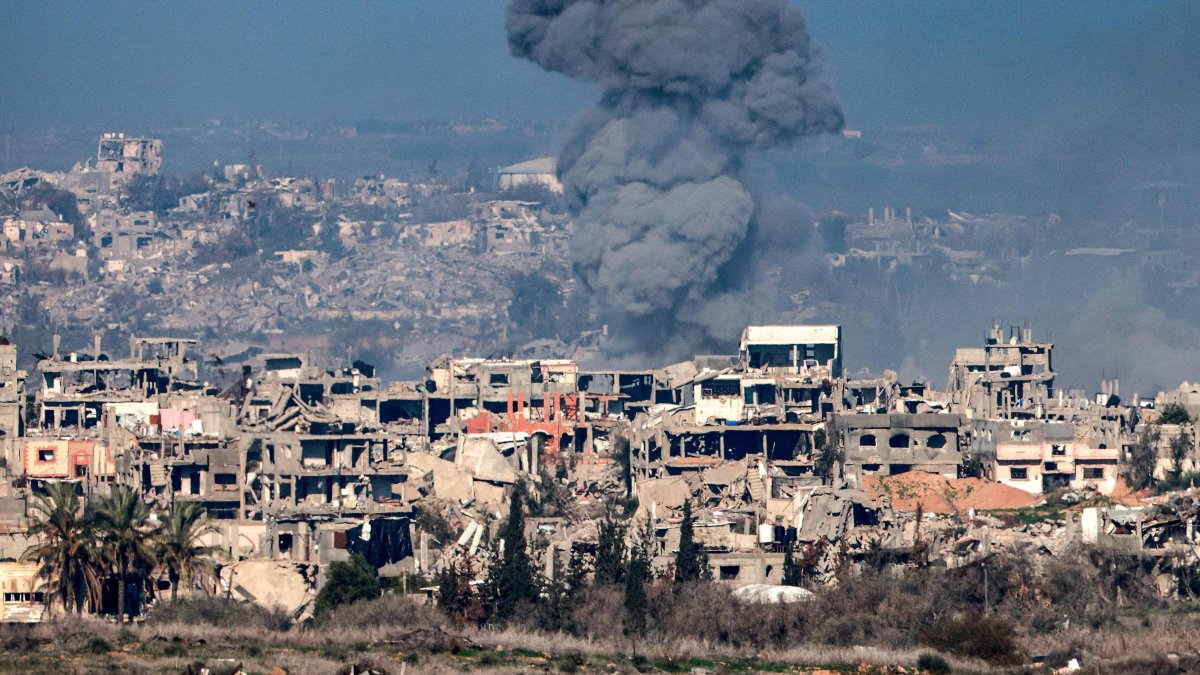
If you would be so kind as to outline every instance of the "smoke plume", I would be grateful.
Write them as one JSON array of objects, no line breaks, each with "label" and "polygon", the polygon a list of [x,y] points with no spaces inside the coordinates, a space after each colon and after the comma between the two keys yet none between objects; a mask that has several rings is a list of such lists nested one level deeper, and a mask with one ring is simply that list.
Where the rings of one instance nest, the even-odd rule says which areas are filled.
[{"label": "smoke plume", "polygon": [[844,121],[841,107],[820,75],[819,51],[809,41],[803,14],[786,0],[509,0],[505,21],[512,53],[572,78],[597,83],[603,92],[599,104],[579,117],[559,157],[559,170],[576,223],[571,255],[576,272],[600,301],[606,318],[629,349],[663,351],[668,340],[692,341],[685,334],[713,338],[694,311],[724,297],[735,304],[744,293],[746,261],[763,240],[754,236],[758,205],[742,178],[747,153],[780,147],[806,135],[840,130]]}]

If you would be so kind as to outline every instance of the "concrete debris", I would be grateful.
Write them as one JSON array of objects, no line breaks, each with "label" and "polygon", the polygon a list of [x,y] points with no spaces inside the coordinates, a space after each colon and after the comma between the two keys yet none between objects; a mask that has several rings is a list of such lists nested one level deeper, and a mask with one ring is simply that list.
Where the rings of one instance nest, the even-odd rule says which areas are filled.
[{"label": "concrete debris", "polygon": [[[500,447],[506,447],[510,456],[516,452],[523,452],[528,438],[528,434],[469,434],[461,438],[455,461],[456,467],[479,480],[509,485],[516,482],[518,477],[516,471],[501,452]],[[509,436],[512,438],[495,438],[500,436]]]},{"label": "concrete debris", "polygon": [[[1195,488],[1155,497],[1129,489],[1120,471],[1147,430],[1155,429],[1152,476],[1163,480],[1200,469],[1200,434],[1177,411],[1200,417],[1200,383],[1145,397],[1124,397],[1115,378],[1090,391],[1061,387],[1053,368],[1055,344],[1035,337],[1031,326],[988,326],[982,342],[955,350],[944,390],[846,362],[841,325],[746,325],[730,352],[640,368],[607,367],[600,357],[607,327],[569,339],[541,338],[508,311],[526,301],[525,273],[541,269],[567,304],[577,301],[567,245],[576,225],[547,195],[561,190],[551,159],[529,159],[493,173],[511,193],[458,188],[442,178],[361,177],[348,186],[305,176],[267,176],[254,160],[220,166],[171,205],[136,203],[131,192],[163,169],[159,139],[106,132],[93,158],[60,173],[19,169],[0,175],[0,331],[8,335],[32,310],[82,344],[0,344],[0,558],[15,559],[28,547],[30,506],[51,482],[74,482],[89,500],[120,484],[134,487],[158,507],[185,501],[201,505],[214,528],[203,542],[219,550],[216,579],[196,580],[184,592],[220,592],[306,616],[329,564],[365,551],[387,576],[432,573],[451,563],[483,582],[508,501],[520,485],[532,504],[526,532],[542,572],[550,575],[577,554],[591,559],[606,512],[632,513],[631,534],[648,518],[656,567],[672,565],[686,502],[715,578],[736,587],[777,589],[789,550],[811,583],[829,582],[857,566],[969,566],[1012,547],[1051,557],[1083,544],[1152,558],[1163,593],[1173,592],[1170,575],[1199,553]],[[833,268],[889,270],[937,261],[953,277],[984,285],[1024,269],[1021,254],[982,250],[982,242],[1036,225],[1020,217],[948,211],[943,219],[887,208],[845,226],[845,251],[827,254]],[[44,616],[28,563],[0,563],[4,617],[32,621]],[[1163,258],[1154,267],[1181,291],[1200,284],[1193,267]],[[396,355],[386,366],[422,375],[389,383],[355,353]],[[80,217],[63,218],[39,197],[51,188],[75,196]],[[1122,256],[1126,249],[1072,248],[1069,256]],[[130,326],[153,326],[162,336],[130,334]],[[497,343],[514,346],[503,356],[486,356]],[[355,330],[372,326],[369,346]]]},{"label": "concrete debris", "polygon": [[306,618],[311,612],[311,604],[317,593],[317,571],[315,566],[302,563],[291,563],[279,561],[250,559],[240,561],[224,566],[221,571],[220,584],[223,591],[234,597],[270,608],[281,609],[296,619]]},{"label": "concrete debris", "polygon": [[765,584],[749,584],[733,590],[732,595],[738,601],[754,604],[788,604],[807,601],[813,597],[813,593],[806,589],[797,587]]},{"label": "concrete debris", "polygon": [[416,470],[424,473],[432,478],[433,495],[441,499],[459,502],[467,502],[474,499],[473,481],[471,476],[460,469],[457,464],[431,455],[413,453],[407,459],[409,466]]},{"label": "concrete debris", "polygon": [[658,479],[639,481],[637,486],[638,502],[641,507],[655,512],[658,508],[668,509],[681,508],[685,502],[692,497],[692,489],[684,478],[676,476]]},{"label": "concrete debris", "polygon": [[[809,581],[828,583],[853,566],[968,566],[1013,546],[1052,556],[1082,544],[1155,556],[1165,594],[1177,561],[1200,553],[1196,524],[1200,503],[1191,489],[1152,499],[1129,494],[1116,475],[1117,459],[1145,423],[1141,408],[1112,406],[1116,384],[1105,383],[1103,401],[1053,390],[1047,346],[1016,330],[1007,341],[995,329],[982,353],[958,353],[949,392],[900,383],[894,373],[864,380],[845,377],[838,326],[758,326],[745,329],[737,355],[706,356],[658,370],[587,370],[571,359],[440,357],[422,380],[384,383],[367,363],[325,368],[307,353],[258,352],[229,385],[213,386],[195,353],[209,353],[195,338],[133,336],[124,354],[107,348],[99,337],[84,348],[68,350],[56,338],[32,377],[17,368],[17,346],[0,343],[0,438],[9,479],[0,483],[0,513],[10,534],[23,532],[29,502],[48,481],[76,481],[93,497],[117,483],[135,486],[153,503],[200,503],[214,527],[206,542],[223,551],[214,587],[201,587],[306,617],[328,564],[360,551],[387,575],[430,574],[452,564],[482,582],[509,499],[519,484],[532,504],[526,531],[541,570],[546,574],[596,550],[601,520],[615,507],[636,508],[630,536],[649,518],[655,566],[669,568],[679,544],[684,504],[693,507],[695,540],[706,550],[714,577],[739,589],[737,597],[748,602],[796,602],[807,592],[779,587],[788,551]],[[1191,436],[1186,462],[1196,459],[1194,428],[1182,424],[1170,432]],[[2,550],[24,549],[25,539],[0,540]],[[1013,383],[1023,377],[1030,388],[1018,397]],[[13,604],[10,615],[34,615]]]}]

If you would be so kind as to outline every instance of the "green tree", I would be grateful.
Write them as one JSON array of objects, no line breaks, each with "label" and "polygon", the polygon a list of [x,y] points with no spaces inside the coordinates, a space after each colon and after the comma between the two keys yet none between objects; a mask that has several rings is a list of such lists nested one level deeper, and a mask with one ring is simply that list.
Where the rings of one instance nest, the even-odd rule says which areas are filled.
[{"label": "green tree", "polygon": [[656,537],[649,514],[639,530],[636,545],[631,549],[628,565],[625,573],[624,602],[625,614],[623,624],[624,633],[635,638],[644,634],[647,628],[649,605],[645,587],[651,578],[651,562],[653,558]]},{"label": "green tree", "polygon": [[1190,423],[1192,419],[1186,408],[1182,405],[1177,403],[1167,403],[1159,411],[1158,423],[1163,424],[1184,425]]},{"label": "green tree", "polygon": [[72,192],[59,189],[48,183],[41,183],[29,192],[27,203],[33,206],[43,205],[48,209],[53,212],[63,220],[76,226],[78,235],[78,228],[85,225],[85,221],[78,209],[77,197]]},{"label": "green tree", "polygon": [[334,561],[329,565],[327,577],[314,603],[314,617],[319,620],[327,616],[329,612],[337,607],[363,600],[378,598],[382,592],[382,585],[376,568],[370,564],[362,554],[353,553],[347,561]]},{"label": "green tree", "polygon": [[1169,445],[1169,453],[1172,461],[1173,473],[1176,478],[1182,475],[1184,462],[1188,459],[1191,454],[1192,448],[1192,440],[1190,436],[1186,431],[1181,429],[1177,435],[1170,440]]},{"label": "green tree", "polygon": [[539,603],[537,616],[539,628],[545,631],[575,633],[576,629],[573,617],[580,604],[581,592],[586,587],[586,571],[582,554],[573,550],[565,568],[555,565],[553,577],[544,585],[542,602]]},{"label": "green tree", "polygon": [[832,479],[835,465],[838,460],[835,444],[831,442],[825,430],[820,428],[814,432],[813,439],[815,453],[813,470],[816,475],[824,479]]},{"label": "green tree", "polygon": [[261,236],[258,245],[268,255],[278,251],[300,249],[313,234],[313,218],[301,208],[274,207],[269,209],[269,215],[264,219],[264,213],[258,215],[261,225]]},{"label": "green tree", "polygon": [[468,165],[467,169],[466,188],[480,192],[492,192],[492,169],[480,162],[478,158],[472,158]]},{"label": "green tree", "polygon": [[85,604],[97,608],[100,598],[102,563],[94,546],[93,533],[83,510],[76,483],[47,483],[46,494],[31,505],[32,517],[28,532],[35,542],[23,554],[22,559],[39,562],[38,576],[43,580],[47,603],[57,596],[66,612],[79,612]]},{"label": "green tree", "polygon": [[535,338],[552,337],[556,332],[563,309],[563,299],[557,286],[550,279],[536,272],[522,272],[514,275],[509,284],[512,296],[508,314],[510,322],[518,333]]},{"label": "green tree", "polygon": [[594,567],[594,580],[597,585],[613,585],[623,582],[627,564],[625,539],[627,528],[626,524],[618,518],[614,507],[610,506],[607,510],[604,518],[599,525]]},{"label": "green tree", "polygon": [[452,561],[440,570],[435,577],[438,593],[437,601],[438,605],[447,616],[459,626],[469,618],[471,607],[477,604],[470,582],[472,576],[460,566],[459,561]]},{"label": "green tree", "polygon": [[435,582],[438,588],[438,605],[456,625],[473,624],[477,626],[482,625],[487,618],[487,609],[484,604],[484,599],[472,583],[476,576],[473,558],[454,560],[435,575]]},{"label": "green tree", "polygon": [[192,580],[198,576],[211,573],[213,567],[211,557],[219,551],[218,547],[199,544],[203,536],[216,532],[216,528],[206,520],[204,510],[195,502],[173,502],[168,510],[156,544],[156,557],[160,565],[166,569],[171,586],[171,601],[176,600],[180,580],[190,587]]},{"label": "green tree", "polygon": [[327,221],[321,223],[318,240],[321,250],[328,254],[334,260],[342,258],[346,256],[347,252],[340,235],[340,228],[337,221]]},{"label": "green tree", "polygon": [[707,567],[707,554],[695,540],[694,529],[694,519],[692,513],[690,498],[684,502],[683,520],[681,524],[679,546],[675,558],[674,580],[676,584],[695,582],[705,580],[710,576]]},{"label": "green tree", "polygon": [[1146,424],[1142,429],[1136,441],[1129,451],[1123,462],[1121,469],[1121,475],[1133,489],[1138,490],[1150,487],[1154,481],[1154,473],[1157,463],[1157,449],[1161,436],[1160,429],[1156,425]]},{"label": "green tree", "polygon": [[126,598],[127,586],[131,579],[139,578],[145,570],[153,567],[155,559],[152,544],[156,534],[150,519],[151,508],[135,490],[127,486],[114,486],[109,493],[97,501],[92,516],[102,554],[118,582],[118,623],[124,623],[126,618]]},{"label": "green tree", "polygon": [[124,187],[124,204],[132,210],[141,211],[153,211],[156,203],[161,203],[166,200],[165,191],[165,180],[161,175],[139,174],[132,177]]},{"label": "green tree", "polygon": [[518,482],[512,492],[508,516],[499,533],[500,550],[494,558],[489,572],[488,587],[488,598],[490,605],[490,618],[501,622],[506,621],[514,615],[518,606],[524,601],[535,602],[540,594],[532,563],[527,550],[524,533],[523,504],[525,500],[525,483]]},{"label": "green tree", "polygon": [[161,216],[166,214],[169,210],[177,208],[182,197],[207,191],[211,186],[210,181],[203,174],[197,173],[181,178],[176,176],[140,174],[133,177],[124,187],[124,202],[130,209],[140,211],[152,211]]},{"label": "green tree", "polygon": [[793,553],[794,546],[789,544],[786,551],[783,563],[783,573],[782,584],[788,586],[799,586],[803,576],[803,571],[800,566],[795,560]]},{"label": "green tree", "polygon": [[241,258],[253,255],[257,252],[256,246],[247,234],[240,229],[234,229],[214,243],[197,245],[193,248],[194,252],[192,261],[195,265],[200,266],[217,263],[233,262]]}]

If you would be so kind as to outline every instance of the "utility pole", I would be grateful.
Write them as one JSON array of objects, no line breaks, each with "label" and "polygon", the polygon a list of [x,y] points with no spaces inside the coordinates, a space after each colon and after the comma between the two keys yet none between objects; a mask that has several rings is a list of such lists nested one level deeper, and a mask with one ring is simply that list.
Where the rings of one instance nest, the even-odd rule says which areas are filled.
[{"label": "utility pole", "polygon": [[982,563],[984,575],[984,614],[987,614],[989,610],[989,595],[988,572],[988,568],[986,560]]}]

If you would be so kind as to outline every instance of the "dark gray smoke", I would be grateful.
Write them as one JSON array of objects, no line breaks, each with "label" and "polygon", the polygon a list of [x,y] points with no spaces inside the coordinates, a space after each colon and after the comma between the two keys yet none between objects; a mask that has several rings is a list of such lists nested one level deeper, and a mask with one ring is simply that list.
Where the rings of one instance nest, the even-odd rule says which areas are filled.
[{"label": "dark gray smoke", "polygon": [[786,0],[508,0],[506,21],[511,51],[546,68],[602,87],[600,104],[580,117],[559,158],[559,169],[577,224],[571,252],[576,271],[598,298],[621,338],[663,346],[663,341],[699,324],[690,314],[698,307],[712,307],[715,296],[735,304],[744,281],[745,257],[754,255],[756,202],[743,180],[744,159],[748,152],[780,147],[809,134],[838,131],[844,122],[841,107],[820,75],[819,53],[810,43],[803,14]]}]

